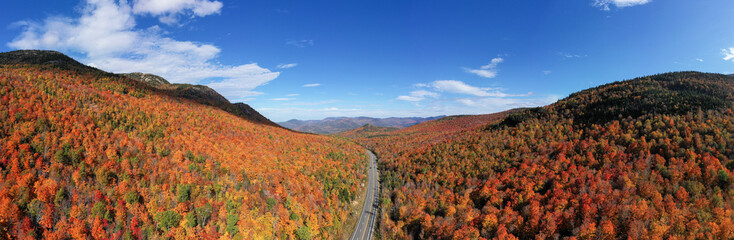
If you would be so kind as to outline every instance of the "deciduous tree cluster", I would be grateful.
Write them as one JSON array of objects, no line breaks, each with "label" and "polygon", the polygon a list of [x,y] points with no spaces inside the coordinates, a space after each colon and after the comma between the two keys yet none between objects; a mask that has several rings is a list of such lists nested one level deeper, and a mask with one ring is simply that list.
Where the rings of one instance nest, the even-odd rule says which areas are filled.
[{"label": "deciduous tree cluster", "polygon": [[483,123],[464,125],[460,122],[473,118],[467,117],[429,122],[379,136],[357,138],[359,142],[373,149],[379,155],[382,186],[379,234],[386,239],[718,239],[734,239],[734,180],[731,175],[734,168],[734,114],[731,109],[734,84],[734,77],[716,74],[683,72],[657,75],[613,83],[576,93],[554,104],[544,107],[486,116]]},{"label": "deciduous tree cluster", "polygon": [[205,239],[225,238],[244,239],[284,239],[334,238],[342,233],[342,225],[359,184],[366,176],[366,156],[359,146],[336,138],[296,133],[285,129],[254,123],[216,108],[166,94],[146,85],[121,76],[81,70],[68,70],[30,65],[0,65],[0,194],[0,238],[89,239],[157,239],[161,237]]}]

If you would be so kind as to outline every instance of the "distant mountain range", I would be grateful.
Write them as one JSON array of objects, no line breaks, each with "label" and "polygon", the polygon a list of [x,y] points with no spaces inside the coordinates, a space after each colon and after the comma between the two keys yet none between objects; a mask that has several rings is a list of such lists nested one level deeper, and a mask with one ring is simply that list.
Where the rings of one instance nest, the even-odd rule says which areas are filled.
[{"label": "distant mountain range", "polygon": [[348,117],[332,117],[321,120],[300,120],[294,119],[284,122],[279,122],[280,125],[287,128],[299,131],[322,134],[330,134],[347,131],[361,127],[367,124],[378,127],[403,128],[427,121],[433,120],[445,117],[443,116],[428,117],[424,118],[420,117],[413,117],[397,118],[399,117],[383,118],[357,117],[352,118]]}]

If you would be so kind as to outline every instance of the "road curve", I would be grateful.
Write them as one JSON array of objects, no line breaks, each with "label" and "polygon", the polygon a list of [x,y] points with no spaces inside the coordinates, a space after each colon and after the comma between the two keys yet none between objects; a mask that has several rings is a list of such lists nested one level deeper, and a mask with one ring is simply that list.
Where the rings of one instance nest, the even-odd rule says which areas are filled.
[{"label": "road curve", "polygon": [[368,179],[367,192],[363,208],[350,240],[367,240],[372,239],[372,236],[378,209],[377,210],[379,199],[379,192],[380,188],[378,178],[378,174],[376,163],[376,157],[372,152],[367,150],[369,157],[369,164]]}]

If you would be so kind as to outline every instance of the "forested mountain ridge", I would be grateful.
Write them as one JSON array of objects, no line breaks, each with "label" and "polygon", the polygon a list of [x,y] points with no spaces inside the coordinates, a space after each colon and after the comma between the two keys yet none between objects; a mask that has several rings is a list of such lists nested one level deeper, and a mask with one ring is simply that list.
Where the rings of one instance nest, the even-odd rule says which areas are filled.
[{"label": "forested mountain ridge", "polygon": [[[458,134],[447,134],[452,125],[404,133],[408,128],[376,137],[355,139],[376,152],[380,157],[382,192],[379,234],[386,239],[426,238],[447,239],[545,239],[549,238],[566,239],[729,239],[734,238],[734,180],[730,177],[734,168],[734,114],[731,109],[734,92],[734,76],[693,72],[677,72],[650,76],[612,83],[579,92],[548,106],[521,110],[460,130]],[[418,135],[433,136],[432,141],[426,141]],[[437,123],[427,122],[413,127]]]},{"label": "forested mountain ridge", "polygon": [[233,114],[237,115],[249,120],[259,123],[280,127],[280,126],[265,117],[245,103],[230,103],[228,100],[213,89],[203,85],[181,84],[171,84],[165,79],[157,75],[135,72],[137,73],[126,73],[121,75],[150,85],[158,89],[165,91],[174,96],[193,100],[205,104],[218,107]]},{"label": "forested mountain ridge", "polygon": [[4,65],[23,64],[29,64],[44,68],[69,70],[78,72],[82,72],[86,74],[93,73],[103,76],[123,76],[149,85],[167,94],[196,101],[200,103],[222,108],[224,110],[252,121],[273,126],[280,126],[263,116],[248,105],[244,103],[231,103],[225,98],[214,90],[204,85],[180,84],[176,83],[172,84],[162,77],[151,74],[141,73],[131,73],[119,74],[108,73],[92,67],[87,66],[57,51],[39,50],[19,50],[10,52],[0,53],[0,64]]},{"label": "forested mountain ridge", "polygon": [[223,238],[246,239],[290,239],[335,238],[343,234],[342,226],[361,179],[365,178],[366,156],[359,146],[336,138],[298,133],[282,128],[245,120],[220,108],[166,92],[123,76],[89,68],[57,52],[28,51],[22,52],[0,53],[0,185],[0,238],[87,239],[154,239],[168,237],[178,239],[216,239]]},{"label": "forested mountain ridge", "polygon": [[591,123],[602,123],[614,120],[618,120],[622,117],[638,117],[645,114],[672,114],[681,115],[700,110],[705,111],[709,110],[730,108],[734,99],[734,77],[720,74],[693,72],[673,72],[638,78],[626,81],[615,82],[575,93],[551,106],[553,110],[580,121]]}]

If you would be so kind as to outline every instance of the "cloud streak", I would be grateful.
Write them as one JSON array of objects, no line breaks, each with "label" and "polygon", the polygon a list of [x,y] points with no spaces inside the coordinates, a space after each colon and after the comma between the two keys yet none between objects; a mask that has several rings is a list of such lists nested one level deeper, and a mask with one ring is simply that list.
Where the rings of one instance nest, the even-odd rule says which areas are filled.
[{"label": "cloud streak", "polygon": [[294,98],[272,98],[269,100],[274,101],[291,101],[296,99]]},{"label": "cloud streak", "polygon": [[314,40],[308,39],[304,39],[302,40],[286,40],[286,45],[289,45],[301,48],[310,47],[314,45]]},{"label": "cloud streak", "polygon": [[314,87],[321,86],[321,84],[319,83],[312,83],[310,84],[306,84],[302,86],[304,87]]},{"label": "cloud streak", "polygon": [[399,96],[397,99],[399,100],[415,102],[424,100],[426,97],[437,98],[441,95],[437,93],[424,90],[418,90],[416,91],[411,91],[409,95]]},{"label": "cloud streak", "polygon": [[621,8],[634,6],[646,4],[652,1],[650,0],[594,0],[593,6],[598,7],[605,11],[610,11],[610,6],[613,5],[618,8]]},{"label": "cloud streak", "polygon": [[221,50],[214,45],[178,40],[168,37],[158,25],[145,29],[136,28],[136,17],[140,15],[167,16],[189,15],[202,16],[218,13],[222,3],[215,1],[191,0],[176,1],[134,1],[132,6],[125,1],[119,2],[111,0],[87,0],[78,18],[60,17],[50,17],[41,22],[19,22],[15,24],[23,28],[22,33],[7,45],[14,49],[51,49],[83,55],[81,61],[98,68],[113,72],[146,72],[162,76],[172,82],[189,83],[199,83],[204,80],[216,78],[220,80],[207,84],[232,101],[262,94],[253,90],[257,87],[265,84],[279,76],[279,72],[273,72],[254,63],[239,65],[222,65],[215,61]]},{"label": "cloud streak", "polygon": [[587,55],[574,54],[570,53],[562,52],[558,52],[558,55],[566,59],[576,58],[580,58],[587,57]]},{"label": "cloud streak", "polygon": [[498,64],[503,62],[505,60],[502,58],[497,57],[499,58],[493,58],[490,62],[489,64],[482,66],[478,69],[476,69],[464,68],[465,71],[485,78],[492,78],[496,77],[497,73],[498,72],[496,68]]},{"label": "cloud streak", "polygon": [[277,68],[282,69],[286,69],[295,67],[299,64],[295,63],[291,63],[289,64],[281,64],[277,65]]},{"label": "cloud streak", "polygon": [[[532,93],[520,94],[511,94],[507,93],[501,88],[488,88],[473,86],[458,80],[440,80],[428,83],[423,83],[413,84],[414,87],[423,89],[412,91],[407,95],[399,96],[395,99],[410,102],[420,107],[412,111],[419,112],[414,116],[429,116],[438,114],[445,115],[492,113],[520,107],[530,107],[546,105],[554,102],[558,100],[558,96],[536,97]],[[432,97],[431,101],[421,102],[428,99]]]},{"label": "cloud streak", "polygon": [[479,97],[495,97],[499,98],[528,96],[531,94],[509,94],[502,92],[500,88],[484,88],[473,86],[457,80],[439,80],[426,84],[421,83],[413,85],[416,87],[421,88],[429,88],[434,91],[418,90],[410,92],[409,95],[403,95],[398,97],[397,100],[409,101],[414,102],[425,100],[428,97],[437,98],[441,95],[438,93],[446,93],[468,95]]},{"label": "cloud streak", "polygon": [[472,95],[476,96],[485,97],[506,97],[511,95],[503,93],[495,89],[489,88],[481,88],[469,85],[461,81],[453,80],[438,80],[440,81],[435,81],[429,85],[434,89],[441,92],[447,92],[451,93]]},{"label": "cloud streak", "polygon": [[201,17],[214,14],[219,14],[223,5],[220,1],[196,0],[167,0],[163,1],[157,0],[135,0],[132,9],[134,14],[145,14],[158,17],[161,22],[169,25],[177,23],[180,15],[185,15]]}]

